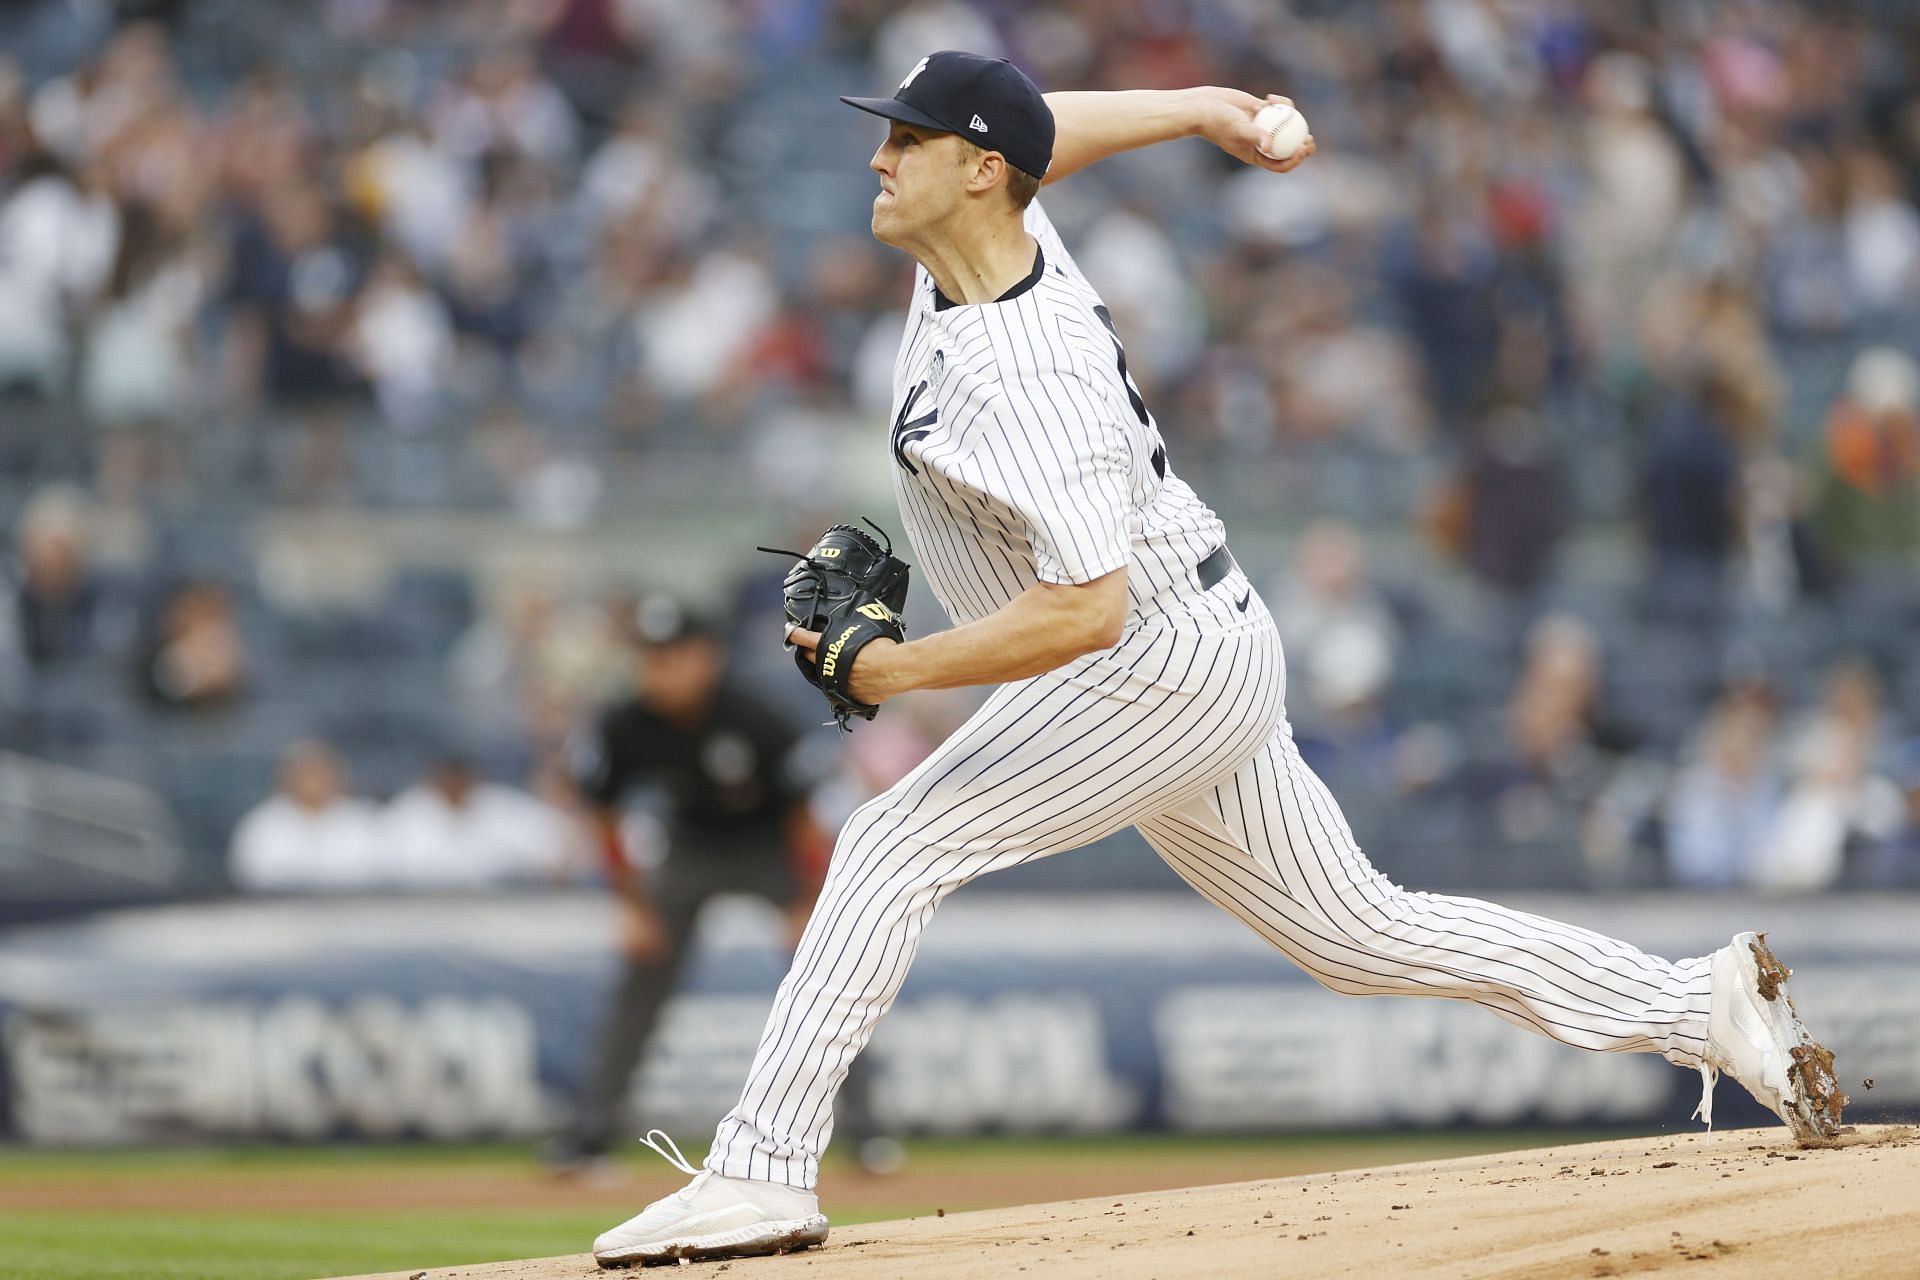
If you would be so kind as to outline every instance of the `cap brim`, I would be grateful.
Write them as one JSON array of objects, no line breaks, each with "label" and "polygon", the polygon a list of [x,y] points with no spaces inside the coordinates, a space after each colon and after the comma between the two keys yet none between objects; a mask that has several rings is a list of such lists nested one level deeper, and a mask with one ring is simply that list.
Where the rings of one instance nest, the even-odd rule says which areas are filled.
[{"label": "cap brim", "polygon": [[903,123],[947,133],[956,130],[896,98],[881,98],[841,96],[840,101],[871,114]]}]

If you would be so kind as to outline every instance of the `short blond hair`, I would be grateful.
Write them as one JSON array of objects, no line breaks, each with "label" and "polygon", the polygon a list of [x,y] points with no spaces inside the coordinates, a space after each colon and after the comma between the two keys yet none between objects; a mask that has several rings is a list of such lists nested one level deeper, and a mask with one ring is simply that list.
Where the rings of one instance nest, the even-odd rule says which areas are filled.
[{"label": "short blond hair", "polygon": [[[1016,210],[1025,210],[1037,196],[1043,181],[1007,161],[1007,171],[1006,192]],[[963,167],[973,163],[987,151],[966,137],[956,134]]]}]

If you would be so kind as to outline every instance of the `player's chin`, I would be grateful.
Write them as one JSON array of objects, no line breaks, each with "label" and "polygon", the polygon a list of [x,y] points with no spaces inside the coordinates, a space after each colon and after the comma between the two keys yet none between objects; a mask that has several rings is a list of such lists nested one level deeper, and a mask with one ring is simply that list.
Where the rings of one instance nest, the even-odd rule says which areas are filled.
[{"label": "player's chin", "polygon": [[883,191],[874,200],[870,224],[871,231],[876,240],[891,245],[896,243],[900,220],[892,197]]}]

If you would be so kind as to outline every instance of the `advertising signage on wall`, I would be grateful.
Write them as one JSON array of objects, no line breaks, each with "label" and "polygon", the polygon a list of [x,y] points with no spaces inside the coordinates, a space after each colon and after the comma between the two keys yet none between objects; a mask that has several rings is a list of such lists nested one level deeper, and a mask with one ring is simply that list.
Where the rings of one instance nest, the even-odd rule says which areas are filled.
[{"label": "advertising signage on wall", "polygon": [[[614,975],[613,922],[599,897],[568,894],[521,898],[243,902],[140,910],[0,936],[0,1082],[9,1137],[51,1145],[252,1139],[455,1140],[534,1136],[553,1127],[585,1068],[604,991]],[[957,898],[943,909],[904,993],[873,1042],[873,1105],[884,1121],[907,1132],[1098,1132],[1152,1127],[1221,1132],[1323,1128],[1680,1123],[1697,1099],[1697,1077],[1650,1055],[1597,1055],[1564,1048],[1463,1004],[1333,996],[1193,900],[1117,894],[1061,912],[1059,899]],[[1795,996],[1850,1075],[1877,1077],[1860,1113],[1920,1104],[1920,994],[1911,983],[1920,943],[1898,924],[1904,904],[1799,902],[1775,940],[1796,957]],[[776,922],[745,901],[719,903],[704,921],[699,951],[634,1084],[633,1113],[652,1125],[699,1132],[733,1104],[783,965]],[[1777,903],[1712,903],[1712,919],[1674,899],[1543,904],[1567,916],[1606,909],[1608,929],[1672,951],[1708,948],[1753,912],[1784,914]],[[1722,1120],[1745,1122],[1743,1096],[1722,1095]]]}]

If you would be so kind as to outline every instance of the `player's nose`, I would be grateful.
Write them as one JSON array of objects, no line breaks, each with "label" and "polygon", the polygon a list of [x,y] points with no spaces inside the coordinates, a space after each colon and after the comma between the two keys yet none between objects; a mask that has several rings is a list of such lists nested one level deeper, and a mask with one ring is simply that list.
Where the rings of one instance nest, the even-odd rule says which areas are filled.
[{"label": "player's nose", "polygon": [[872,155],[869,162],[869,168],[877,174],[884,176],[890,176],[891,170],[891,144],[889,140],[881,144]]}]

